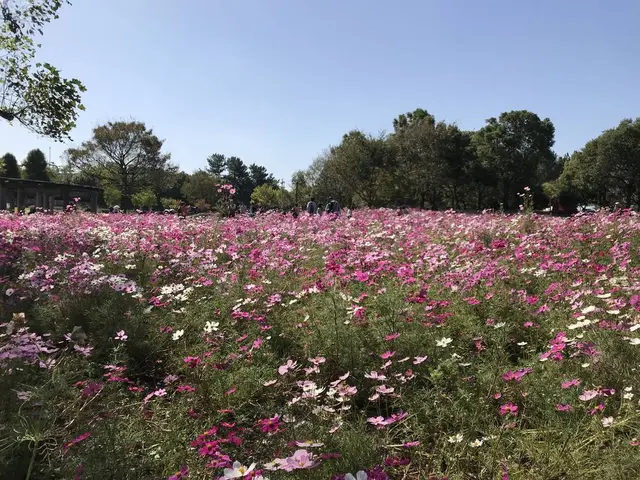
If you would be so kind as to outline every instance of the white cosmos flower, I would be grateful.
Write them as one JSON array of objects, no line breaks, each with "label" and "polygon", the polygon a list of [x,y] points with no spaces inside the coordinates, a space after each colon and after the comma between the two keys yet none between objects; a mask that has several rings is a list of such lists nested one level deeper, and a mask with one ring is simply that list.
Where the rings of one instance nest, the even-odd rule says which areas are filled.
[{"label": "white cosmos flower", "polygon": [[215,331],[218,331],[220,323],[219,322],[207,321],[205,325],[204,330],[206,333],[211,333]]},{"label": "white cosmos flower", "polygon": [[256,465],[257,464],[253,463],[248,467],[243,465],[238,461],[233,462],[233,468],[224,468],[224,479],[243,478],[252,471],[253,471]]},{"label": "white cosmos flower", "polygon": [[368,478],[366,472],[362,471],[358,471],[355,477],[350,473],[348,473],[344,476],[345,480],[367,480]]},{"label": "white cosmos flower", "polygon": [[443,337],[443,338],[435,342],[438,347],[442,347],[445,348],[453,341],[451,338]]},{"label": "white cosmos flower", "polygon": [[180,329],[173,333],[172,338],[175,341],[179,340],[184,334],[184,330],[182,329]]}]

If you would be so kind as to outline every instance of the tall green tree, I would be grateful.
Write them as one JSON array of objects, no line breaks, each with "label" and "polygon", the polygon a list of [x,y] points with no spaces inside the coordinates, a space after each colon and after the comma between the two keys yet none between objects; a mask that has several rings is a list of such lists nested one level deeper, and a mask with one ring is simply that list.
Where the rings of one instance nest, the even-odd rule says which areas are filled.
[{"label": "tall green tree", "polygon": [[4,170],[2,176],[10,178],[20,178],[21,176],[20,170],[17,159],[12,153],[7,153],[2,157],[2,161],[4,166]]},{"label": "tall green tree", "polygon": [[217,177],[222,177],[226,169],[227,164],[227,160],[224,154],[214,153],[207,158],[207,171],[211,174]]},{"label": "tall green tree", "polygon": [[555,159],[555,155],[553,151],[555,128],[550,119],[541,119],[534,113],[524,110],[503,112],[498,118],[491,118],[486,121],[486,125],[475,134],[473,139],[478,157],[487,169],[491,170],[495,176],[505,210],[519,205],[517,195],[526,186],[532,187],[542,183],[541,173],[542,167]]},{"label": "tall green tree", "polygon": [[64,79],[57,68],[48,63],[35,62],[38,46],[36,38],[42,35],[45,25],[58,17],[58,12],[64,3],[70,3],[63,0],[4,0],[0,5],[0,118],[10,122],[14,121],[39,134],[61,141],[67,139],[75,124],[79,110],[84,110],[81,100],[81,94],[86,89],[78,79]]},{"label": "tall green tree", "polygon": [[226,173],[224,177],[225,181],[234,186],[236,191],[235,198],[239,203],[248,204],[253,190],[253,183],[247,166],[240,158],[233,156],[227,158],[226,165]]},{"label": "tall green tree", "polygon": [[34,149],[29,152],[23,164],[24,179],[34,180],[49,181],[48,165],[45,154],[40,149]]},{"label": "tall green tree", "polygon": [[313,160],[311,164],[304,171],[304,181],[309,190],[309,196],[313,196],[320,205],[330,197],[334,197],[345,205],[353,199],[353,192],[345,183],[340,181],[339,175],[330,168],[329,161],[333,155],[330,148],[327,148]]},{"label": "tall green tree", "polygon": [[[453,155],[452,146],[448,144],[450,136],[459,132],[456,127],[451,127],[443,122],[437,122],[434,116],[423,109],[418,109],[413,112],[401,115],[394,120],[394,128],[395,132],[393,139],[398,151],[398,167],[400,176],[403,180],[402,187],[405,198],[409,197],[417,199],[420,207],[424,208],[427,202],[435,209],[440,208],[444,193],[443,188],[447,155]],[[451,166],[456,161],[451,157]],[[454,184],[454,194],[456,189]]]},{"label": "tall green tree", "polygon": [[110,186],[120,190],[122,197],[122,207],[129,210],[132,206],[131,195],[154,186],[155,179],[174,168],[170,162],[170,154],[162,152],[164,140],[159,139],[144,123],[136,121],[117,121],[93,128],[93,139],[84,142],[79,148],[72,148],[66,151],[67,161],[84,175],[97,179],[104,186]]},{"label": "tall green tree", "polygon": [[252,163],[248,168],[250,179],[251,177],[251,182],[254,189],[259,186],[267,184],[273,186],[277,186],[277,180],[269,173],[265,167]]},{"label": "tall green tree", "polygon": [[[341,143],[337,146],[332,148],[324,167],[329,175],[335,183],[341,186],[343,190],[348,190],[367,206],[377,206],[385,203],[383,192],[387,191],[383,188],[388,176],[394,156],[392,146],[385,135],[373,136],[356,130],[344,135]],[[343,200],[351,202],[351,198]]]}]

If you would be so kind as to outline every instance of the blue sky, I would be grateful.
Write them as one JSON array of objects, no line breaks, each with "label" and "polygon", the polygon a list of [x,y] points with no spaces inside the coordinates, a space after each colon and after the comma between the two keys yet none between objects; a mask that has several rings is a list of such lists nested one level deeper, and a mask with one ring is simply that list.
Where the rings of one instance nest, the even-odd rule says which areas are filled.
[{"label": "blue sky", "polygon": [[[386,0],[182,0],[74,0],[46,30],[39,57],[59,67],[65,76],[80,78],[88,88],[84,98],[85,108],[72,135],[76,144],[89,138],[93,127],[105,121],[134,118],[145,122],[165,143],[175,162],[188,172],[205,166],[208,154],[219,152],[263,165],[287,182],[294,170],[305,168],[326,146],[339,142],[342,134],[355,127],[372,133],[392,129],[392,119],[399,114],[420,107],[465,129],[480,128],[485,119],[506,110],[528,109],[553,120],[556,127],[556,152],[571,152],[624,118],[640,116],[638,81],[640,77],[640,1],[564,0],[509,1],[505,0]],[[21,161],[32,148],[50,149],[55,162],[66,148],[4,122],[0,124],[0,150],[13,152]]]}]

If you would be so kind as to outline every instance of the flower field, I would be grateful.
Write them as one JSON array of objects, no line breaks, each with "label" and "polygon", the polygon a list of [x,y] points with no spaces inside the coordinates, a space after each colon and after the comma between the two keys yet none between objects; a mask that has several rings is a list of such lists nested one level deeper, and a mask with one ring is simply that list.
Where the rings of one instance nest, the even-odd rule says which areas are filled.
[{"label": "flower field", "polygon": [[634,214],[602,214],[566,219],[530,216],[471,215],[415,211],[401,217],[388,210],[357,211],[352,219],[269,214],[223,220],[205,217],[182,220],[162,215],[112,215],[0,216],[0,479],[216,479],[220,478],[289,479],[640,479],[640,223]]}]

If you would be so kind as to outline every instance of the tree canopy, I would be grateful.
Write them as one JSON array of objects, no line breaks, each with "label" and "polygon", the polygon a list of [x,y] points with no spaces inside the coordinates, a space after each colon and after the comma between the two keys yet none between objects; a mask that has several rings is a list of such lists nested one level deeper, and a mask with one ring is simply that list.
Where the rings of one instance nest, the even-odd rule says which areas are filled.
[{"label": "tree canopy", "polygon": [[0,5],[0,15],[2,22],[0,26],[0,118],[10,122],[15,121],[37,133],[59,141],[69,138],[69,134],[75,125],[79,110],[84,110],[81,100],[81,93],[85,91],[84,85],[77,79],[66,79],[62,77],[59,70],[49,63],[35,62],[38,45],[34,39],[42,35],[45,25],[58,17],[58,12],[67,0],[5,0]]},{"label": "tree canopy", "polygon": [[132,195],[151,186],[157,188],[165,174],[175,172],[176,168],[170,162],[170,154],[162,152],[163,142],[144,123],[136,121],[117,121],[93,128],[93,139],[84,142],[79,148],[67,149],[66,156],[69,164],[84,175],[97,179],[104,186],[116,187],[121,192],[123,208],[132,208]]},{"label": "tree canopy", "polygon": [[40,149],[34,149],[29,152],[23,164],[24,174],[24,179],[34,180],[49,181],[50,179],[48,171],[48,165],[45,154]]},{"label": "tree canopy", "polygon": [[2,163],[3,171],[1,176],[12,178],[20,178],[21,174],[17,159],[14,155],[10,153],[6,153],[2,158]]}]

